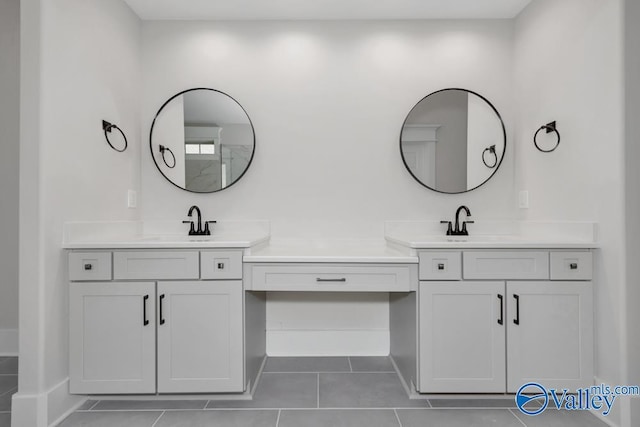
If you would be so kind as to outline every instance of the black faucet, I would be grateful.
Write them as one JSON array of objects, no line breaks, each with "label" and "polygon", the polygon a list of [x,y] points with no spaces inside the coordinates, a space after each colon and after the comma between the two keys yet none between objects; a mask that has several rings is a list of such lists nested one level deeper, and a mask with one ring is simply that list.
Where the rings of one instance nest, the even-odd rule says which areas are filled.
[{"label": "black faucet", "polygon": [[205,226],[203,230],[202,225],[201,212],[198,206],[194,205],[188,210],[188,216],[192,217],[194,209],[197,214],[197,230],[194,221],[184,221],[182,222],[190,224],[190,229],[188,235],[192,236],[209,235],[211,234],[209,227],[210,223],[214,224],[217,221],[204,221]]},{"label": "black faucet", "polygon": [[468,207],[462,205],[457,209],[455,217],[455,227],[452,227],[451,221],[440,221],[444,224],[448,224],[448,228],[446,234],[448,236],[468,236],[469,234],[466,225],[475,223],[468,220],[462,222],[462,228],[460,228],[460,223],[459,218],[460,214],[464,209],[467,218],[471,216],[471,213]]}]

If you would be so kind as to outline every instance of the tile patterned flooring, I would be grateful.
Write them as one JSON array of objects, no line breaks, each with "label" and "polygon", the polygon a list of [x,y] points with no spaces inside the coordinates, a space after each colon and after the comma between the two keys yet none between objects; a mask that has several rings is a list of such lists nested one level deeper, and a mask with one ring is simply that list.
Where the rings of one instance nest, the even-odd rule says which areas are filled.
[{"label": "tile patterned flooring", "polygon": [[[523,416],[516,408],[512,397],[476,400],[448,398],[413,400],[408,398],[387,357],[343,357],[309,358],[269,358],[252,401],[192,400],[139,401],[109,400],[89,400],[60,424],[59,427],[195,427],[208,426],[231,427],[361,427],[601,427],[607,426],[594,416],[586,412],[547,411],[536,417]],[[17,360],[13,358],[0,358],[0,427],[10,427],[10,397],[15,391],[17,380]]]},{"label": "tile patterned flooring", "polygon": [[0,427],[10,427],[11,421],[11,396],[17,391],[18,381],[18,371],[17,358],[13,357],[0,357]]}]

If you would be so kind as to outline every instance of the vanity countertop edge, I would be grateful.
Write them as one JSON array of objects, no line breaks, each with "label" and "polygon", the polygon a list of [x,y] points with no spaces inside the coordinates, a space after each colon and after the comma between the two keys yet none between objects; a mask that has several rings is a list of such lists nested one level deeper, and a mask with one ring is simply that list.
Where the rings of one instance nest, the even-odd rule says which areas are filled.
[{"label": "vanity countertop edge", "polygon": [[116,239],[110,240],[93,240],[69,242],[64,242],[62,248],[70,250],[81,249],[147,249],[151,250],[158,249],[243,249],[248,250],[268,244],[270,236],[241,237],[235,238],[231,236],[223,238],[209,239],[211,240],[194,238],[190,239],[185,236],[184,238],[175,238],[175,239],[163,237],[154,238],[150,237]]},{"label": "vanity countertop edge", "polygon": [[244,263],[317,263],[388,264],[418,264],[418,258],[407,248],[399,248],[388,244],[382,239],[330,239],[326,240],[302,239],[286,239],[280,240],[276,239],[244,256]]},{"label": "vanity countertop edge", "polygon": [[502,241],[498,239],[492,240],[483,240],[481,236],[477,237],[473,237],[466,240],[463,238],[452,238],[448,240],[444,237],[437,239],[406,238],[386,236],[387,242],[393,245],[405,247],[411,250],[412,253],[418,250],[443,249],[456,249],[460,250],[471,249],[548,249],[599,249],[599,244],[595,242],[563,240],[539,240],[524,238],[506,238]]}]

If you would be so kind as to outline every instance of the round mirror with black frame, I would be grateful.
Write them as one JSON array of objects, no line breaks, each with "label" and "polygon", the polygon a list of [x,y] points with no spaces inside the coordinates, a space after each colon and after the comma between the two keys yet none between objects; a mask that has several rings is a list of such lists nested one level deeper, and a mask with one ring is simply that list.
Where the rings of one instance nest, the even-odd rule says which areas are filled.
[{"label": "round mirror with black frame", "polygon": [[422,185],[439,193],[456,194],[471,191],[481,186],[494,176],[503,160],[506,149],[506,130],[499,112],[486,98],[470,90],[455,88],[449,88],[434,92],[420,100],[409,113],[403,124],[400,137],[400,150],[403,161],[410,174]]},{"label": "round mirror with black frame", "polygon": [[150,147],[153,160],[160,173],[172,184],[184,190],[196,193],[212,193],[228,188],[241,179],[251,164],[255,150],[255,132],[251,121],[245,110],[234,98],[218,90],[207,88],[193,88],[181,92],[171,97],[161,106],[152,123],[150,134]]}]

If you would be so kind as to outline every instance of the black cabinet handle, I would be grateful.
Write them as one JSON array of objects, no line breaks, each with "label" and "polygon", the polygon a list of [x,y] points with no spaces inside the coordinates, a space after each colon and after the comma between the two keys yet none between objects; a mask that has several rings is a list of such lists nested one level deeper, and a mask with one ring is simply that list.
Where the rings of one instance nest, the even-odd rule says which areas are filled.
[{"label": "black cabinet handle", "polygon": [[149,321],[147,317],[147,302],[149,298],[149,295],[145,295],[143,298],[143,325],[146,326],[149,324]]},{"label": "black cabinet handle", "polygon": [[514,294],[513,296],[516,301],[516,318],[513,320],[514,324],[519,325],[520,323],[520,299],[519,295]]},{"label": "black cabinet handle", "polygon": [[85,264],[84,265],[84,269],[85,271],[89,271],[93,269],[93,265],[89,263]]},{"label": "black cabinet handle", "polygon": [[445,269],[445,265],[443,263],[439,263],[437,267],[439,271],[440,270],[441,271]]},{"label": "black cabinet handle", "polygon": [[500,317],[497,322],[498,322],[499,325],[503,325],[504,323],[504,300],[503,295],[498,294],[497,296],[500,302]]},{"label": "black cabinet handle", "polygon": [[576,263],[571,263],[569,266],[571,270],[577,270],[578,268],[578,264]]},{"label": "black cabinet handle", "polygon": [[163,302],[165,298],[165,294],[161,294],[159,300],[159,312],[160,322],[159,320],[160,325],[161,325],[165,324],[165,320],[163,314]]},{"label": "black cabinet handle", "polygon": [[346,278],[328,279],[321,278],[317,278],[316,281],[319,282],[346,282]]}]

